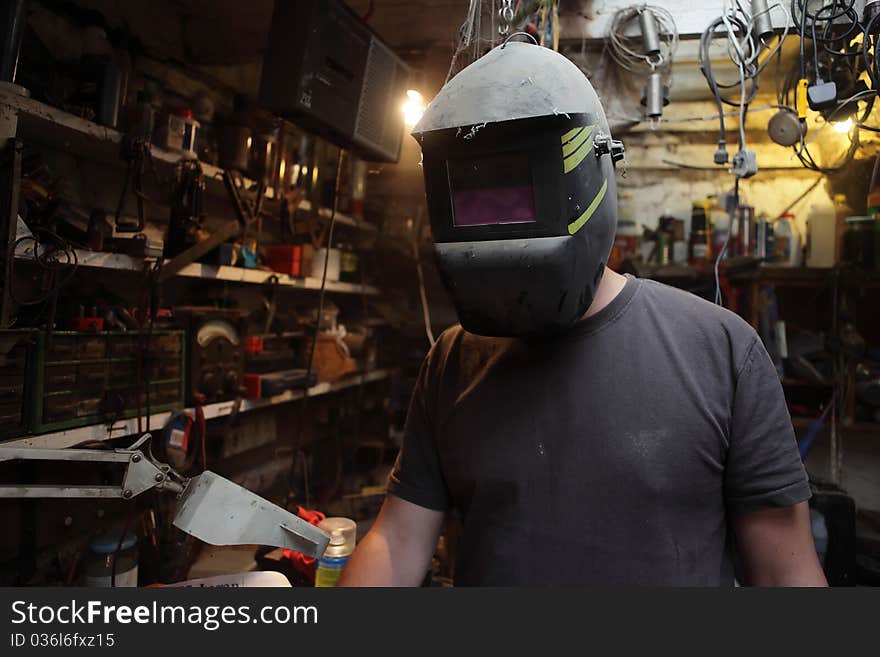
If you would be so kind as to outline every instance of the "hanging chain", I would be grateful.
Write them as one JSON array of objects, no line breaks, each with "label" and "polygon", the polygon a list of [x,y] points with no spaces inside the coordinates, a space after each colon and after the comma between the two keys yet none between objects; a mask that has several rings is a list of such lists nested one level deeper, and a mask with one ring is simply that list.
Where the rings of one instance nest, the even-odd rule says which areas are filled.
[{"label": "hanging chain", "polygon": [[502,0],[502,6],[498,12],[500,21],[498,30],[501,36],[505,37],[510,33],[511,25],[514,19],[513,0]]}]

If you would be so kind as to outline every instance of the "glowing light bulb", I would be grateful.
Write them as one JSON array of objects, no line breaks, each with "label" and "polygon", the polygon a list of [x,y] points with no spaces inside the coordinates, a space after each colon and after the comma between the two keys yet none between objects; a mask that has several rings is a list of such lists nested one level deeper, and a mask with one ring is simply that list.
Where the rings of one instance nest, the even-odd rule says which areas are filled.
[{"label": "glowing light bulb", "polygon": [[843,134],[849,133],[853,126],[853,122],[851,118],[846,119],[846,120],[834,123],[833,126],[834,130],[838,133]]},{"label": "glowing light bulb", "polygon": [[421,118],[425,110],[425,105],[423,96],[417,91],[411,89],[406,92],[407,98],[402,107],[406,127],[413,127]]}]

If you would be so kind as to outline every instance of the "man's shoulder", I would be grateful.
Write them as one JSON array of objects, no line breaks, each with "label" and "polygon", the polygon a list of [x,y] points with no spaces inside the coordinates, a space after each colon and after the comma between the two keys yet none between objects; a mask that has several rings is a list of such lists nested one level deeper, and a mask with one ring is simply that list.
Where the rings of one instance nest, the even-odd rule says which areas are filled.
[{"label": "man's shoulder", "polygon": [[685,334],[695,331],[705,334],[719,334],[736,341],[744,340],[750,343],[756,334],[752,326],[738,314],[721,306],[711,302],[690,292],[648,279],[641,279],[642,294],[640,296],[640,302],[660,318],[675,324],[676,328]]}]

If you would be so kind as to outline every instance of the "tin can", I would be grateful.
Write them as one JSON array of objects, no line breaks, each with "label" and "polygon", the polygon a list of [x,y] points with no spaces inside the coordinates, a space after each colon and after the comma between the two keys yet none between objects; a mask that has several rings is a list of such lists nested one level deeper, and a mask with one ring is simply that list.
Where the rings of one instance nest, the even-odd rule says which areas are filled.
[{"label": "tin can", "polygon": [[657,259],[659,265],[669,265],[672,261],[672,237],[669,233],[663,232],[659,232],[657,235],[656,245],[657,251]]},{"label": "tin can", "polygon": [[774,245],[773,244],[773,227],[763,216],[754,222],[754,236],[755,234],[753,255],[758,259],[767,260],[772,258]]}]

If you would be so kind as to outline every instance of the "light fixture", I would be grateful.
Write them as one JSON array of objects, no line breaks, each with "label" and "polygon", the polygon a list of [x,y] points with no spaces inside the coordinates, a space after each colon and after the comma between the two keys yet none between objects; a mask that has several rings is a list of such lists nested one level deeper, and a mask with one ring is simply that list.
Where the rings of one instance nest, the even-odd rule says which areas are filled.
[{"label": "light fixture", "polygon": [[425,105],[423,96],[417,91],[411,89],[406,92],[407,98],[402,107],[405,125],[410,128],[414,126],[421,118],[425,110]]},{"label": "light fixture", "polygon": [[851,118],[847,118],[846,120],[833,123],[833,127],[836,133],[845,134],[849,133],[853,126],[853,122]]}]

